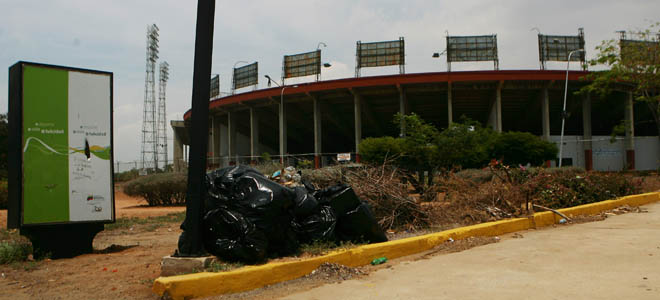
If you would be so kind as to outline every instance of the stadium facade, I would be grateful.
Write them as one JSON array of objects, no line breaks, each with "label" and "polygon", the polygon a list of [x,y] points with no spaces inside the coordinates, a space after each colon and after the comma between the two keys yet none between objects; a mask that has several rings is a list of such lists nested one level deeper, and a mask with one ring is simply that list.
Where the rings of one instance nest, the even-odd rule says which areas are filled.
[{"label": "stadium facade", "polygon": [[[317,167],[331,163],[338,153],[350,153],[353,160],[359,161],[358,143],[364,138],[399,134],[399,130],[392,120],[396,113],[414,113],[439,128],[445,128],[451,123],[460,120],[463,116],[477,121],[498,131],[515,131],[528,132],[559,144],[561,129],[566,71],[544,70],[494,70],[405,74],[331,80],[264,89],[213,99],[209,102],[210,118],[208,158],[209,166],[220,166],[255,161],[266,151],[274,158],[282,157],[288,161],[303,158],[314,160]],[[576,94],[586,83],[587,71],[570,71],[568,79],[567,113],[563,150],[563,165],[572,165],[602,171],[627,169],[654,170],[660,168],[660,146],[657,129],[647,104],[634,102],[632,92],[622,87],[606,96]],[[185,125],[190,117],[190,111],[184,115],[184,121],[173,121],[175,168],[179,168],[184,159],[183,145],[189,144]],[[625,135],[612,138],[612,129],[619,124],[625,124]]]}]

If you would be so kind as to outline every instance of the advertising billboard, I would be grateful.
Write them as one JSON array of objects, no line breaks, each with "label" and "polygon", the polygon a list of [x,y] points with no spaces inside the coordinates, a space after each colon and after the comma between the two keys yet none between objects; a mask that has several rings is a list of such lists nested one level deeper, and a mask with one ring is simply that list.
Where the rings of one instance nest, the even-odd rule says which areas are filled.
[{"label": "advertising billboard", "polygon": [[497,35],[483,35],[481,36],[447,36],[447,58],[448,62],[459,62],[482,61],[494,61],[498,60],[497,41]]},{"label": "advertising billboard", "polygon": [[303,53],[292,55],[285,55],[283,61],[283,78],[289,78],[306,76],[311,75],[316,75],[321,73],[321,49],[316,50],[311,52]]},{"label": "advertising billboard", "polygon": [[113,73],[21,62],[10,68],[10,168],[10,185],[13,191],[10,196],[9,225],[13,228],[26,225],[55,224],[78,222],[113,222],[115,217],[114,211],[112,115]]},{"label": "advertising billboard", "polygon": [[210,98],[212,99],[218,97],[220,93],[219,79],[219,75],[216,75],[211,78],[210,87]]},{"label": "advertising billboard", "polygon": [[399,40],[376,42],[363,43],[359,41],[357,43],[356,55],[357,63],[357,68],[370,67],[375,67],[395,65],[405,65],[405,46],[403,36]]},{"label": "advertising billboard", "polygon": [[[578,36],[568,36],[546,35],[539,35],[539,55],[541,60],[546,61],[567,61],[569,53],[576,50],[583,49],[584,44],[584,40]],[[578,52],[571,56],[571,61],[582,61],[581,56]]]},{"label": "advertising billboard", "polygon": [[[584,67],[586,54],[585,51],[574,52],[581,49],[585,49],[584,33],[582,29],[579,29],[578,35],[573,36],[563,35],[548,35],[538,34],[539,55],[539,59],[541,63],[541,68],[545,70],[545,62],[550,61],[568,61],[570,56],[570,60],[582,62]],[[571,55],[569,54],[575,52]]]},{"label": "advertising billboard", "polygon": [[657,41],[639,40],[621,39],[619,43],[620,51],[620,55],[623,62],[629,64],[640,64],[642,63],[647,64],[660,61],[660,43]]},{"label": "advertising billboard", "polygon": [[258,84],[258,61],[253,63],[239,68],[233,68],[233,90],[238,89],[244,87]]}]

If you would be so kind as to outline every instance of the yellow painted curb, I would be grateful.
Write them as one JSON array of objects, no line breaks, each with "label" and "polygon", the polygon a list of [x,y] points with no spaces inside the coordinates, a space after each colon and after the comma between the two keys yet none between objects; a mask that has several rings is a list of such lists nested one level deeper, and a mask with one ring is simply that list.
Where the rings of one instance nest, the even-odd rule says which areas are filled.
[{"label": "yellow painted curb", "polygon": [[[476,236],[493,236],[551,225],[559,222],[559,218],[551,212],[540,212],[528,218],[517,218],[485,223],[409,238],[381,243],[366,245],[347,250],[338,251],[322,256],[296,261],[272,263],[256,266],[247,266],[233,271],[218,273],[206,272],[168,277],[161,277],[155,280],[152,291],[161,296],[166,294],[174,300],[202,297],[220,294],[241,292],[280,282],[298,278],[310,273],[325,262],[340,264],[353,267],[369,264],[374,258],[385,257],[392,259],[425,251],[430,249],[452,238],[456,240]],[[614,200],[610,200],[558,210],[568,216],[595,214],[624,205],[639,206],[653,202],[660,201],[660,193],[649,193],[624,197]]]}]

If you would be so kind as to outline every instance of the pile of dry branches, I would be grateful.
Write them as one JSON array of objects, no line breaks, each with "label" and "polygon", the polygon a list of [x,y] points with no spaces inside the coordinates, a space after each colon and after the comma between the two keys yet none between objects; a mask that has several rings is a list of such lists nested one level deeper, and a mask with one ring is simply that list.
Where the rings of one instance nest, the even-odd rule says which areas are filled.
[{"label": "pile of dry branches", "polygon": [[375,216],[379,223],[384,229],[403,228],[412,230],[427,227],[429,224],[429,218],[427,212],[408,195],[408,184],[403,182],[403,175],[396,168],[389,166],[380,166],[378,167],[366,167],[356,168],[348,170],[345,176],[347,182],[361,199],[368,202],[372,209]]},{"label": "pile of dry branches", "polygon": [[495,177],[488,182],[480,183],[467,179],[462,178],[452,173],[445,177],[440,177],[437,183],[446,193],[440,207],[434,206],[432,212],[434,223],[446,223],[473,224],[478,223],[506,218],[521,214],[525,203],[526,196],[520,187]]}]

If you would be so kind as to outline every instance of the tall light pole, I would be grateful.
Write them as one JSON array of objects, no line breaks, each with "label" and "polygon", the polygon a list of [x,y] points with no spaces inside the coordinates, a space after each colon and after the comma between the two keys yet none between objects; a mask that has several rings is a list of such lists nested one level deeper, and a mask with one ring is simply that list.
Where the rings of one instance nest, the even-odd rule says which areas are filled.
[{"label": "tall light pole", "polygon": [[565,89],[563,105],[562,116],[562,123],[560,139],[559,154],[559,162],[558,167],[561,168],[562,166],[563,142],[564,133],[566,114],[567,116],[566,109],[567,96],[568,76],[571,56],[575,53],[585,51],[582,49],[578,49],[570,52],[569,53],[567,63],[566,74],[565,85]]},{"label": "tall light pole", "polygon": [[[319,42],[317,45],[317,51],[320,51],[320,47],[323,46],[323,47],[327,47],[327,44],[323,42]],[[319,69],[319,73],[317,76],[317,81],[319,81],[321,80],[321,76],[322,68]],[[323,63],[323,67],[325,67],[327,68],[331,66],[331,64],[329,63]],[[321,59],[321,57],[318,58]]]},{"label": "tall light pole", "polygon": [[236,67],[236,65],[240,63],[244,63],[246,64],[249,62],[245,61],[238,61],[233,65],[232,74],[232,80],[231,91],[231,95],[233,95],[235,90],[234,88],[235,84],[234,80],[235,80],[234,76]]},{"label": "tall light pole", "polygon": [[287,136],[286,129],[285,108],[283,98],[283,94],[285,89],[290,87],[293,88],[297,88],[299,85],[288,86],[284,86],[279,84],[275,81],[268,75],[264,76],[271,82],[275,83],[279,87],[281,87],[281,94],[279,106],[279,142],[280,162],[284,165],[284,156],[286,153],[286,148]]}]

